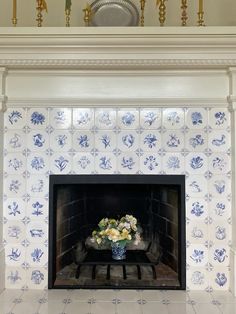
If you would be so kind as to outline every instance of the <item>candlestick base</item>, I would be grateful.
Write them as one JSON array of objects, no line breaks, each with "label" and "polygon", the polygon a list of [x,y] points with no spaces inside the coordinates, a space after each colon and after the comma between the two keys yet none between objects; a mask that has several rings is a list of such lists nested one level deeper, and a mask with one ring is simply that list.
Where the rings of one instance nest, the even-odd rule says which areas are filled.
[{"label": "candlestick base", "polygon": [[202,11],[200,12],[198,12],[198,26],[205,26],[204,21],[204,12]]},{"label": "candlestick base", "polygon": [[17,25],[17,18],[12,18],[12,23],[15,28]]}]

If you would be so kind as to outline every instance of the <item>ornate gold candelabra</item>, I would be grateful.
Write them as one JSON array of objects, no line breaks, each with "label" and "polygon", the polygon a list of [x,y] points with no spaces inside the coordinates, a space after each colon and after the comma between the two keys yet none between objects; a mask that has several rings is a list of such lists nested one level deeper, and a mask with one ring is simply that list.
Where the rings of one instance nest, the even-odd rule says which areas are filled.
[{"label": "ornate gold candelabra", "polygon": [[71,9],[67,9],[65,10],[66,20],[66,27],[70,27],[70,19]]},{"label": "ornate gold candelabra", "polygon": [[84,18],[85,26],[89,26],[90,24],[92,13],[91,6],[88,4],[87,4],[85,9],[83,9],[84,14]]},{"label": "ornate gold candelabra", "polygon": [[164,26],[164,25],[166,18],[166,8],[165,1],[167,0],[160,0],[159,3],[160,3],[159,6],[159,16],[160,26]]},{"label": "ornate gold candelabra", "polygon": [[38,12],[36,20],[38,22],[37,26],[40,27],[42,27],[43,17],[42,12],[44,9],[47,13],[47,4],[45,0],[37,0],[37,6],[36,8]]},{"label": "ornate gold candelabra", "polygon": [[140,0],[141,10],[140,22],[140,26],[142,26],[143,28],[144,24],[144,16],[145,8],[146,0]]},{"label": "ornate gold candelabra", "polygon": [[204,17],[203,4],[203,0],[199,0],[199,5],[198,20],[198,26],[205,26],[204,21]]},{"label": "ornate gold candelabra", "polygon": [[187,24],[187,18],[188,20],[187,11],[187,0],[182,0],[181,3],[182,14],[181,18],[182,22],[182,26],[186,26]]},{"label": "ornate gold candelabra", "polygon": [[17,24],[17,0],[13,0],[13,10],[12,23],[15,28]]}]

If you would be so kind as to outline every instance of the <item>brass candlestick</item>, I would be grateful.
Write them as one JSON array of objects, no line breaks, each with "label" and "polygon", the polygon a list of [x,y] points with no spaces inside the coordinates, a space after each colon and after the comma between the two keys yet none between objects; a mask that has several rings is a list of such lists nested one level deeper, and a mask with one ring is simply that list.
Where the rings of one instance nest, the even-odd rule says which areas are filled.
[{"label": "brass candlestick", "polygon": [[66,9],[65,11],[66,19],[66,27],[70,27],[70,18],[71,10],[70,9]]},{"label": "brass candlestick", "polygon": [[87,4],[85,9],[83,9],[84,14],[84,18],[85,26],[89,26],[90,24],[92,13],[91,6],[88,4]]},{"label": "brass candlestick", "polygon": [[17,0],[13,0],[13,12],[12,23],[15,28],[17,24]]},{"label": "brass candlestick", "polygon": [[144,16],[145,8],[146,0],[140,0],[141,8],[140,24],[140,26],[142,26],[143,28],[144,24]]},{"label": "brass candlestick", "polygon": [[198,26],[205,26],[204,21],[204,12],[202,11],[200,12],[198,12]]},{"label": "brass candlestick", "polygon": [[182,14],[181,18],[182,22],[182,26],[186,26],[187,24],[187,18],[188,20],[187,11],[187,0],[182,0],[181,4]]},{"label": "brass candlestick", "polygon": [[164,26],[164,25],[166,18],[166,10],[165,1],[167,0],[160,0],[159,11],[159,16],[160,26]]},{"label": "brass candlestick", "polygon": [[37,10],[38,12],[36,21],[38,22],[37,26],[40,27],[42,27],[43,17],[42,13],[43,9],[42,4],[42,0],[37,0]]}]

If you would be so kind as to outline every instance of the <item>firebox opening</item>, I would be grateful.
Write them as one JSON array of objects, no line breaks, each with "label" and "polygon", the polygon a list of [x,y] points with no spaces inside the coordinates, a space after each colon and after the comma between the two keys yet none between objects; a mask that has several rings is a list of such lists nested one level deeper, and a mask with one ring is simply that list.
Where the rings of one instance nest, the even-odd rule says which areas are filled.
[{"label": "firebox opening", "polygon": [[[49,243],[50,248],[49,269],[49,288],[129,288],[156,289],[160,288],[175,289],[185,289],[185,176],[111,175],[107,176],[103,175],[52,175],[50,179],[50,215],[49,232],[50,236]],[[131,215],[137,218],[141,240],[137,243],[131,242],[127,244],[127,255],[124,261],[116,261],[111,258],[111,251],[109,243],[99,245],[91,237],[93,230],[97,229],[99,221],[104,218],[120,219],[126,215]]]}]

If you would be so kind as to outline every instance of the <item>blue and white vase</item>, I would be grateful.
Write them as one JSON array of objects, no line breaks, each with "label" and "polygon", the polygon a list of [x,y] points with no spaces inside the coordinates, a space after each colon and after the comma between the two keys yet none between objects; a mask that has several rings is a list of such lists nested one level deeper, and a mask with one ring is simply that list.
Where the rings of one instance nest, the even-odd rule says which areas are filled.
[{"label": "blue and white vase", "polygon": [[123,244],[118,243],[120,242],[111,242],[112,256],[113,259],[116,260],[122,260],[126,259],[126,246]]}]

